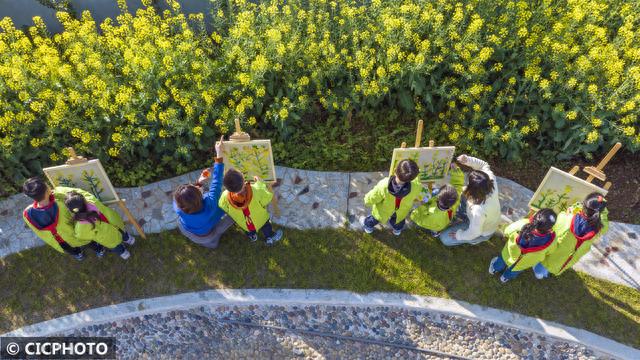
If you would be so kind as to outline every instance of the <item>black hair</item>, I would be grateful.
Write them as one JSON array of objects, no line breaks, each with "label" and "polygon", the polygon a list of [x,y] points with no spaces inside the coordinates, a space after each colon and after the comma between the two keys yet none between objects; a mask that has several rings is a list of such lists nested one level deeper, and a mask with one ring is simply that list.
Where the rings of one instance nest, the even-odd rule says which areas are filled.
[{"label": "black hair", "polygon": [[47,193],[48,188],[46,183],[42,179],[38,177],[32,177],[25,181],[22,188],[23,189],[23,193],[29,197],[37,202],[43,201]]},{"label": "black hair", "polygon": [[396,167],[395,171],[395,175],[397,179],[403,182],[410,182],[414,180],[418,176],[419,172],[419,168],[416,162],[410,159],[404,159],[399,162]]},{"label": "black hair", "polygon": [[529,223],[523,226],[519,233],[520,239],[526,243],[532,240],[533,236],[533,231],[535,230],[541,233],[545,234],[551,231],[556,222],[557,216],[554,210],[548,208],[544,208],[535,213],[531,218]]},{"label": "black hair", "polygon": [[488,196],[494,191],[494,183],[487,173],[483,171],[479,170],[474,170],[469,173],[468,178],[468,184],[464,191],[464,195],[469,199],[475,204],[483,204]]},{"label": "black hair", "polygon": [[437,197],[438,206],[443,210],[448,210],[455,204],[458,199],[458,195],[457,190],[452,185],[446,184],[440,188]]},{"label": "black hair", "polygon": [[95,228],[95,223],[99,218],[99,214],[95,211],[88,211],[86,203],[84,196],[74,191],[70,191],[66,196],[65,201],[65,205],[71,213],[74,221],[89,221]]},{"label": "black hair", "polygon": [[173,196],[177,206],[184,212],[188,214],[192,214],[198,212],[202,209],[202,193],[199,188],[195,185],[189,184],[184,184],[179,186],[174,192]]},{"label": "black hair", "polygon": [[243,189],[244,185],[244,177],[242,173],[232,168],[228,170],[224,176],[223,180],[223,184],[226,189],[230,192],[235,193],[239,192]]},{"label": "black hair", "polygon": [[593,228],[599,232],[603,225],[602,225],[600,213],[606,208],[607,204],[606,198],[597,192],[593,192],[587,196],[583,202],[583,212],[587,219],[587,223]]}]

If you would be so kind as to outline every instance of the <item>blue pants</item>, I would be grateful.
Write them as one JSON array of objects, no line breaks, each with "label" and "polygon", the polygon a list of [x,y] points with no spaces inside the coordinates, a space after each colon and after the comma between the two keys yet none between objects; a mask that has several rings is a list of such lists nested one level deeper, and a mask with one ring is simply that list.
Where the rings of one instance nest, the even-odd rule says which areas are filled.
[{"label": "blue pants", "polygon": [[[394,213],[389,220],[389,224],[391,225],[394,230],[402,230],[404,227],[406,222],[405,219],[404,219],[398,223],[396,223],[396,214]],[[372,228],[380,222],[371,215],[370,215],[365,218],[364,222],[365,226]]]},{"label": "blue pants", "polygon": [[[274,234],[270,220],[268,220],[263,226],[260,230],[266,238],[271,238]],[[256,231],[250,231],[246,233],[248,234],[247,235],[251,236],[254,234],[256,234]]]},{"label": "blue pants", "polygon": [[536,278],[541,279],[543,279],[549,277],[549,273],[547,269],[540,263],[537,263],[533,268]]},{"label": "blue pants", "polygon": [[512,267],[508,266],[502,258],[501,256],[498,256],[497,260],[493,265],[493,270],[496,272],[502,272],[502,276],[508,280],[511,280],[517,277],[523,271],[514,271],[513,272]]}]

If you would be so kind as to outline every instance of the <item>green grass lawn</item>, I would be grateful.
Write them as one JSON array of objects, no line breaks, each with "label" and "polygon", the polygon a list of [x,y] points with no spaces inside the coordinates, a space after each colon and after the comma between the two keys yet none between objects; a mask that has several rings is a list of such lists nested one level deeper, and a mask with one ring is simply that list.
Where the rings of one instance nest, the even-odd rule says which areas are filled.
[{"label": "green grass lawn", "polygon": [[90,253],[82,264],[47,247],[25,251],[0,260],[0,333],[33,323],[92,308],[137,299],[214,288],[298,288],[343,289],[362,293],[376,291],[401,292],[455,299],[512,311],[585,329],[640,348],[640,292],[571,271],[558,278],[538,282],[529,272],[504,286],[487,272],[489,260],[500,251],[503,241],[498,239],[472,247],[445,248],[440,242],[417,231],[406,230],[400,238],[382,231],[370,235],[342,230],[309,230],[301,231],[286,229],[284,241],[269,249],[261,241],[252,244],[239,231],[231,231],[223,237],[220,248],[212,250],[193,245],[175,231],[152,235],[147,241],[139,240],[132,250],[133,257],[126,262],[112,254],[100,260]]}]

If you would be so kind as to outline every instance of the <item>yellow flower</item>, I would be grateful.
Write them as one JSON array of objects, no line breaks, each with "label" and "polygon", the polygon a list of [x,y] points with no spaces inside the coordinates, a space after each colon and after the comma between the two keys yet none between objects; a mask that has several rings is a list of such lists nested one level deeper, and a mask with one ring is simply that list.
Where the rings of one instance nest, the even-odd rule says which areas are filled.
[{"label": "yellow flower", "polygon": [[634,127],[628,126],[629,127],[625,127],[623,130],[624,135],[631,137],[632,136],[636,133],[636,129]]},{"label": "yellow flower", "polygon": [[200,136],[203,134],[203,128],[201,126],[197,126],[193,128],[193,133],[197,136],[199,137]]},{"label": "yellow flower", "polygon": [[566,118],[569,120],[575,120],[577,116],[577,112],[573,110],[566,112]]},{"label": "yellow flower", "polygon": [[595,118],[591,119],[591,124],[596,128],[600,127],[602,124],[602,120],[598,118]]},{"label": "yellow flower", "polygon": [[256,124],[257,122],[256,118],[252,116],[248,118],[248,124],[252,126]]},{"label": "yellow flower", "polygon": [[283,120],[288,118],[288,110],[286,108],[282,108],[278,113],[281,119]]},{"label": "yellow flower", "polygon": [[115,148],[116,147],[112,147],[108,149],[108,152],[109,156],[113,157],[117,157],[119,154],[119,149]]},{"label": "yellow flower", "polygon": [[590,84],[588,87],[588,92],[593,96],[594,94],[595,96],[598,91],[598,86],[594,84]]},{"label": "yellow flower", "polygon": [[164,138],[168,137],[168,134],[166,130],[162,129],[161,129],[158,134],[158,135],[160,138]]},{"label": "yellow flower", "polygon": [[592,130],[587,136],[586,142],[588,143],[592,143],[596,142],[599,138],[599,134],[596,130]]},{"label": "yellow flower", "polygon": [[55,153],[51,153],[49,157],[50,157],[51,160],[55,162],[59,160],[60,160],[60,156],[59,155]]},{"label": "yellow flower", "polygon": [[516,82],[516,78],[514,77],[510,77],[508,81],[510,85],[514,85]]},{"label": "yellow flower", "polygon": [[122,140],[123,139],[121,134],[119,133],[113,133],[111,137],[114,142],[117,143],[121,142]]},{"label": "yellow flower", "polygon": [[502,141],[505,142],[509,141],[511,137],[511,134],[507,132],[508,133],[503,133],[501,136]]}]

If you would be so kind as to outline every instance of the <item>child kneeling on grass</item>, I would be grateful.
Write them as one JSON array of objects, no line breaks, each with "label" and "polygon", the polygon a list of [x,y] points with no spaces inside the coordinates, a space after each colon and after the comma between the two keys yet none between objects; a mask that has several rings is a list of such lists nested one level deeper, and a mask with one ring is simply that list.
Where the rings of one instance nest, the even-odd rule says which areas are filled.
[{"label": "child kneeling on grass", "polygon": [[416,163],[412,160],[402,160],[397,165],[395,171],[395,175],[383,179],[370,191],[365,195],[364,202],[367,207],[372,207],[371,215],[367,216],[364,220],[363,229],[366,233],[372,233],[375,226],[379,223],[389,223],[393,229],[393,235],[400,236],[405,224],[405,219],[411,210],[415,200],[420,197],[422,186],[417,177],[419,173],[419,169]]},{"label": "child kneeling on grass", "polygon": [[457,212],[461,199],[461,195],[464,185],[464,174],[461,169],[454,164],[451,164],[450,179],[450,184],[445,185],[434,191],[434,196],[430,198],[427,202],[421,205],[412,212],[410,218],[417,225],[430,231],[433,236],[439,236],[441,231],[449,227]]},{"label": "child kneeling on grass", "polygon": [[267,209],[268,204],[272,201],[273,194],[267,190],[266,184],[257,177],[254,178],[255,183],[245,182],[244,175],[235,169],[231,169],[224,175],[223,184],[226,190],[222,194],[219,201],[219,207],[231,217],[236,223],[241,228],[246,232],[252,242],[258,240],[257,231],[261,230],[266,239],[266,245],[272,245],[279,241],[282,237],[283,233],[280,228],[274,233],[270,220],[270,215]]},{"label": "child kneeling on grass", "polygon": [[537,212],[529,219],[523,219],[509,225],[504,232],[507,239],[504,247],[500,256],[494,257],[491,261],[489,268],[489,273],[493,275],[498,272],[503,272],[499,280],[503,283],[515,278],[522,272],[528,268],[532,268],[557,248],[556,235],[553,229],[557,218],[556,213],[551,209],[545,208]]},{"label": "child kneeling on grass", "polygon": [[68,193],[65,200],[65,205],[70,212],[75,223],[75,236],[79,239],[92,240],[104,247],[117,254],[124,259],[128,259],[131,255],[129,251],[125,248],[124,244],[131,245],[135,244],[135,238],[126,232],[124,222],[117,212],[103,204],[92,195],[88,193],[82,192],[76,190]]}]

